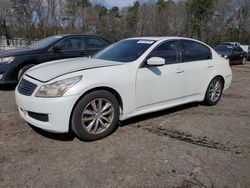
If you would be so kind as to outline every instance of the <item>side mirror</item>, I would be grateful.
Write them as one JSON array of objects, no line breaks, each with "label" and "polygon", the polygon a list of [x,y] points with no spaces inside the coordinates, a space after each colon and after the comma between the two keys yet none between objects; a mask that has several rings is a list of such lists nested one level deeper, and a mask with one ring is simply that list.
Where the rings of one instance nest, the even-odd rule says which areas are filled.
[{"label": "side mirror", "polygon": [[161,66],[165,65],[165,59],[158,57],[151,57],[153,58],[149,58],[147,61],[147,65],[152,66]]},{"label": "side mirror", "polygon": [[59,52],[63,49],[62,48],[58,46],[55,46],[52,48],[53,52]]}]

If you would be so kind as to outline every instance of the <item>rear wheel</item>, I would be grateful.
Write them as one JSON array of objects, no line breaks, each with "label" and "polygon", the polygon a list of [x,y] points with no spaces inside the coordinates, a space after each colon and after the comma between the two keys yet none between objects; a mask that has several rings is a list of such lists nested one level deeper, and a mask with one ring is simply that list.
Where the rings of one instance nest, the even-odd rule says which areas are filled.
[{"label": "rear wheel", "polygon": [[71,121],[71,127],[73,131],[81,140],[88,141],[92,141],[100,139],[105,137],[111,134],[117,127],[119,116],[119,104],[115,96],[111,93],[103,90],[98,90],[100,91],[95,91],[88,94],[81,99],[78,103],[73,111]]},{"label": "rear wheel", "polygon": [[36,65],[32,64],[28,64],[30,65],[27,65],[20,69],[18,73],[17,79],[19,82],[25,72],[32,67]]},{"label": "rear wheel", "polygon": [[210,83],[207,89],[204,101],[205,104],[211,106],[216,105],[219,101],[221,97],[223,89],[223,82],[221,78],[219,77],[215,77]]}]

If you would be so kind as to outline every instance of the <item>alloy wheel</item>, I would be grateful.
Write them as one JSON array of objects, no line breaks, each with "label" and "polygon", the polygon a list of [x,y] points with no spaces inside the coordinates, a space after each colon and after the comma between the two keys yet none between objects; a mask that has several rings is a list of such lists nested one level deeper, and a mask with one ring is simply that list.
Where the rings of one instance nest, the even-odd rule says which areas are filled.
[{"label": "alloy wheel", "polygon": [[211,83],[209,87],[209,97],[212,102],[217,102],[215,101],[219,100],[221,94],[222,88],[221,82],[219,80],[215,79],[211,82]]},{"label": "alloy wheel", "polygon": [[112,104],[109,100],[103,98],[99,98],[91,101],[85,108],[82,113],[82,116],[81,121],[82,125],[86,130],[88,133],[93,134],[98,134],[103,132],[109,128],[109,127],[112,123],[114,116],[114,108]]}]

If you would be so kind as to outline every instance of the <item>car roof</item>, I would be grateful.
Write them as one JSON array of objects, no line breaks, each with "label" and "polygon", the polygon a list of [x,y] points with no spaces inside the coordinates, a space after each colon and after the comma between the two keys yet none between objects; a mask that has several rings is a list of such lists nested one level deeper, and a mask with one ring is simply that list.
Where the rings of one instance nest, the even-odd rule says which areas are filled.
[{"label": "car roof", "polygon": [[[55,36],[59,36],[63,37],[72,36],[86,36],[99,37],[99,36],[95,35],[81,34],[59,34],[57,35],[52,35]],[[102,37],[100,37],[100,38],[101,38]]]},{"label": "car roof", "polygon": [[129,39],[142,40],[151,40],[158,41],[162,40],[177,39],[181,39],[196,40],[194,39],[182,37],[172,36],[161,36],[159,37],[138,37],[128,38],[129,41]]},{"label": "car roof", "polygon": [[110,44],[112,43],[108,40],[104,38],[97,35],[93,35],[83,34],[61,34],[57,35],[52,35],[56,37],[56,36],[59,37],[64,37],[62,38],[67,37],[76,36],[91,37],[95,37],[99,38],[103,40],[109,44]]}]

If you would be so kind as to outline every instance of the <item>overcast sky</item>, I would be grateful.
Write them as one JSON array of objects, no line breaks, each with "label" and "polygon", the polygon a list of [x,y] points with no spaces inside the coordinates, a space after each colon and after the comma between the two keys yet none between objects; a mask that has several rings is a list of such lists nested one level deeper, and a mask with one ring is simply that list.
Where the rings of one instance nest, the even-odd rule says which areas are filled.
[{"label": "overcast sky", "polygon": [[[112,8],[114,6],[118,6],[116,7],[122,8],[126,6],[133,5],[134,1],[137,1],[135,0],[102,0],[106,3],[104,3],[107,8]],[[175,2],[179,2],[181,0],[174,0]],[[169,0],[165,0],[167,1]]]},{"label": "overcast sky", "polygon": [[120,8],[130,5],[132,5],[135,0],[105,0],[106,4],[108,8],[115,6],[116,6]]}]

